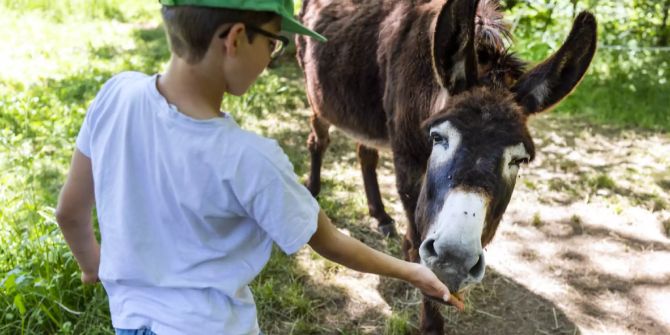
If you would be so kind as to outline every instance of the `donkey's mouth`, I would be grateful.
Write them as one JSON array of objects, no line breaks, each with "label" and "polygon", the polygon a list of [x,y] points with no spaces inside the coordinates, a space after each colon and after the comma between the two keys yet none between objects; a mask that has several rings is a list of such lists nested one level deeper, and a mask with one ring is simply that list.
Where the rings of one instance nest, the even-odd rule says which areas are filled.
[{"label": "donkey's mouth", "polygon": [[484,263],[483,256],[481,256],[481,261],[478,261],[476,265],[469,270],[461,264],[455,264],[440,262],[439,259],[429,257],[425,259],[421,258],[421,263],[431,269],[440,280],[448,287],[451,292],[458,292],[461,294],[474,284],[480,283],[484,276]]},{"label": "donkey's mouth", "polygon": [[458,309],[458,310],[463,311],[465,310],[465,304],[464,297],[463,293],[459,292],[457,293],[453,293],[450,295],[450,299],[447,303],[452,305]]},{"label": "donkey's mouth", "polygon": [[429,299],[439,303],[455,307],[458,310],[462,312],[466,309],[465,308],[464,294],[460,292],[456,293],[451,293],[449,297],[449,300],[445,302],[443,299],[437,298],[432,296],[424,295],[429,298]]}]

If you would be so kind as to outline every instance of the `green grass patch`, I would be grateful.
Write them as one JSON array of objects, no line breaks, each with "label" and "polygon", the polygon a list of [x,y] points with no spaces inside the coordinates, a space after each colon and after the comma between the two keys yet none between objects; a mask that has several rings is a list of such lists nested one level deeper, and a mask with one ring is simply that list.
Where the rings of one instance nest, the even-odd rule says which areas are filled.
[{"label": "green grass patch", "polygon": [[386,335],[403,335],[410,334],[413,329],[413,326],[411,322],[409,313],[405,312],[394,312],[391,316],[386,322],[386,329],[384,333]]},{"label": "green grass patch", "polygon": [[158,2],[123,0],[61,0],[57,1],[47,0],[0,0],[0,10],[5,11],[11,11],[19,14],[34,13],[38,13],[45,19],[57,23],[61,23],[73,20],[111,20],[120,21],[141,20],[153,15],[153,12],[160,8]]},{"label": "green grass patch", "polygon": [[[112,334],[106,295],[101,286],[85,287],[81,285],[79,269],[64,241],[54,219],[54,210],[74,146],[74,142],[88,105],[104,82],[117,73],[130,70],[152,73],[161,72],[170,55],[155,2],[150,5],[128,1],[73,1],[40,1],[0,2],[0,37],[3,41],[0,54],[4,69],[0,74],[0,168],[3,172],[0,178],[0,315],[0,334]],[[263,320],[269,325],[278,320],[292,320],[294,329],[309,332],[314,326],[309,317],[310,300],[305,297],[295,264],[276,252],[268,267],[254,285]],[[240,98],[227,96],[222,107],[241,119],[264,118],[273,112],[305,107],[304,93],[299,88],[295,66],[285,66],[276,71],[265,73],[249,94]],[[272,315],[273,311],[281,311],[282,316]]]},{"label": "green grass patch", "polygon": [[270,333],[281,333],[287,329],[292,329],[294,334],[314,333],[317,329],[313,310],[319,301],[308,294],[305,287],[307,274],[299,266],[294,258],[286,256],[276,247],[269,262],[250,287],[254,293],[258,309],[261,328]]},{"label": "green grass patch", "polygon": [[[79,270],[54,221],[54,210],[74,146],[74,142],[88,105],[104,82],[117,73],[130,70],[152,73],[162,72],[170,55],[160,21],[157,2],[96,0],[0,0],[0,61],[3,65],[0,77],[0,184],[0,334],[112,334],[106,295],[101,286],[85,287],[80,284]],[[613,122],[667,131],[670,127],[668,108],[667,55],[618,53],[601,51],[580,88],[556,110],[560,113],[585,115],[599,122]],[[314,283],[293,257],[288,257],[275,250],[269,264],[252,284],[258,306],[261,326],[269,333],[315,334],[328,333],[360,333],[353,324],[336,329],[325,328],[322,324],[347,296],[335,287],[322,287],[322,283]],[[298,111],[307,107],[300,71],[292,61],[286,59],[277,69],[266,72],[244,97],[225,97],[222,107],[236,118],[242,126],[276,138],[284,147],[298,174],[303,176],[307,170],[307,155],[304,144],[309,127],[307,117],[297,122]],[[353,236],[398,256],[402,253],[399,241],[378,239],[370,228],[359,223],[369,218],[365,196],[357,184],[344,181],[336,175],[323,179],[322,206],[339,227],[347,229]],[[417,316],[414,307],[409,312],[394,307],[392,315],[381,321],[379,332],[387,334],[406,334],[413,331]],[[522,35],[517,44],[528,47],[524,57],[539,61],[554,45]],[[614,181],[605,175],[586,178],[584,187],[615,189]],[[331,151],[350,152],[350,156],[337,157],[327,164],[339,164],[348,159],[355,165],[355,152],[351,143],[346,142],[339,148],[331,147]],[[328,273],[337,274],[342,268],[314,256]],[[660,210],[668,207],[662,198],[649,198],[653,206]],[[537,212],[533,218],[533,226],[543,225]],[[556,189],[572,189],[571,185],[554,183]],[[526,182],[528,188],[535,189],[539,186]]]},{"label": "green grass patch", "polygon": [[625,52],[614,50],[601,50],[597,55],[590,70],[575,92],[556,108],[556,112],[572,115],[584,115],[589,119],[602,124],[616,124],[670,132],[670,84],[668,80],[670,64],[670,52]]},{"label": "green grass patch", "polygon": [[[581,83],[572,94],[555,108],[555,112],[569,115],[584,116],[593,123],[612,124],[670,132],[670,50],[637,48],[650,40],[641,41],[636,39],[627,28],[620,26],[619,20],[614,20],[596,3],[589,5],[599,21],[598,38],[600,45],[616,44],[618,48],[599,47],[588,71]],[[514,32],[515,37],[513,48],[522,58],[534,64],[542,61],[548,57],[562,45],[570,31],[572,20],[570,8],[564,6],[567,2],[558,2],[551,6],[537,6],[527,3],[517,6],[509,15],[509,20],[517,20]],[[623,10],[630,11],[631,4],[617,5]],[[621,15],[622,11],[616,11],[617,15]]]},{"label": "green grass patch", "polygon": [[604,189],[612,190],[616,188],[616,183],[606,174],[600,174],[595,177],[590,179],[589,182],[590,185],[593,190]]}]

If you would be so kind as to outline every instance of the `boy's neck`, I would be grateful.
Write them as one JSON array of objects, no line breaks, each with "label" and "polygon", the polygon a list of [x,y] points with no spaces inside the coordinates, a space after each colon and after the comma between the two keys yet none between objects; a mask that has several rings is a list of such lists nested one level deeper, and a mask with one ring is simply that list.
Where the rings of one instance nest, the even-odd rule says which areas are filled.
[{"label": "boy's neck", "polygon": [[220,116],[220,108],[225,90],[225,82],[222,77],[204,70],[205,66],[189,64],[177,57],[173,57],[165,74],[159,77],[157,84],[157,88],[170,104],[175,105],[181,113],[185,114],[195,119],[208,119]]}]

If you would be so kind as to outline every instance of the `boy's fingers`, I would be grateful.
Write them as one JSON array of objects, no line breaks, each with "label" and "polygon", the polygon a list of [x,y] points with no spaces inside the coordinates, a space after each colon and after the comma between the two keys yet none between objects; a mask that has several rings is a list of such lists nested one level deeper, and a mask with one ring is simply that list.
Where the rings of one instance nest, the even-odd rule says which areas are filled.
[{"label": "boy's fingers", "polygon": [[448,304],[453,306],[460,311],[464,311],[465,309],[464,305],[464,301],[460,299],[461,298],[456,295],[452,294],[449,295],[444,297],[444,298],[447,303]]},{"label": "boy's fingers", "polygon": [[454,307],[461,312],[465,310],[464,302],[457,295],[451,294],[446,295],[440,298],[435,297],[424,293],[425,296],[434,301],[444,304],[449,305]]},{"label": "boy's fingers", "polygon": [[422,276],[431,283],[423,287],[428,286],[429,290],[422,292],[425,296],[437,302],[453,306],[460,311],[464,311],[464,303],[461,297],[450,292],[449,288],[443,283],[439,279],[431,270],[420,264]]}]

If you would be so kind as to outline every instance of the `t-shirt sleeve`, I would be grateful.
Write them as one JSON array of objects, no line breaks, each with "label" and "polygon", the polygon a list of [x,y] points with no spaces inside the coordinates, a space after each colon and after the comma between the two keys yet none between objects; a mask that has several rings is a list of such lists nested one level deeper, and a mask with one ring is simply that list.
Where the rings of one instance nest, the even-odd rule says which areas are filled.
[{"label": "t-shirt sleeve", "polygon": [[124,79],[142,74],[135,72],[123,72],[109,79],[101,88],[94,99],[89,106],[76,140],[76,146],[78,150],[91,159],[91,148],[92,132],[95,124],[94,120],[99,117],[101,110],[108,102],[109,98]]},{"label": "t-shirt sleeve", "polygon": [[274,144],[267,154],[255,162],[254,174],[261,182],[257,184],[253,181],[246,185],[249,186],[254,184],[258,186],[244,206],[247,211],[278,246],[287,254],[294,253],[307,243],[316,230],[320,207],[306,187],[299,183],[296,175],[290,162],[278,145]]},{"label": "t-shirt sleeve", "polygon": [[91,156],[91,119],[93,114],[96,107],[99,95],[93,101],[89,107],[83,122],[80,128],[80,130],[76,139],[76,146],[78,150],[86,156],[90,158]]}]

